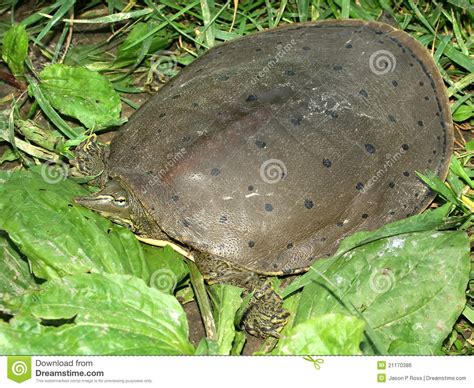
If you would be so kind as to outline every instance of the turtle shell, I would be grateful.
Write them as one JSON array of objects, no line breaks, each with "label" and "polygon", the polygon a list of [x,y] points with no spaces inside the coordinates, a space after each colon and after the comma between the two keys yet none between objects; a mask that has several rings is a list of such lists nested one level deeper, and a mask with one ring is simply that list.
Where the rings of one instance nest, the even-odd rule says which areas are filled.
[{"label": "turtle shell", "polygon": [[164,232],[179,242],[261,273],[290,273],[308,266],[316,259],[333,254],[342,238],[359,230],[371,230],[422,211],[433,200],[433,193],[418,179],[416,172],[435,171],[442,179],[446,176],[453,140],[452,122],[442,79],[429,53],[409,35],[386,24],[354,20],[294,24],[244,37],[213,48],[183,70],[135,113],[113,141],[108,165],[110,176],[122,180],[142,203]]}]

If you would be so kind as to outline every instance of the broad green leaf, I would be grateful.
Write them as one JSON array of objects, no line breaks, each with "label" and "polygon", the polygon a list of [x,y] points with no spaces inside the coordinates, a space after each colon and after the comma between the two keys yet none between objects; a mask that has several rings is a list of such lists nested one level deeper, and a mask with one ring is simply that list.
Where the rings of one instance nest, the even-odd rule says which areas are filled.
[{"label": "broad green leaf", "polygon": [[474,107],[466,104],[464,104],[459,107],[452,116],[454,121],[458,122],[462,122],[467,120],[474,116]]},{"label": "broad green leaf", "polygon": [[0,309],[5,308],[6,304],[13,298],[19,297],[27,291],[37,287],[29,270],[27,262],[23,259],[17,249],[3,232],[0,232]]},{"label": "broad green leaf", "polygon": [[66,165],[53,166],[46,163],[34,171],[18,171],[12,174],[2,174],[0,188],[0,228],[6,231],[14,243],[30,261],[34,275],[46,279],[87,272],[100,272],[120,274],[130,274],[148,280],[149,274],[139,242],[129,230],[115,224],[93,212],[74,204],[73,197],[89,194],[84,188],[66,178],[68,171]]},{"label": "broad green leaf", "polygon": [[[427,211],[423,213],[403,220],[397,221],[387,224],[380,228],[374,231],[360,231],[348,237],[341,242],[335,255],[334,259],[357,247],[376,240],[406,233],[445,228],[450,226],[459,221],[456,217],[446,218],[451,208],[450,204],[445,205],[432,211]],[[287,296],[312,281],[313,275],[310,271],[291,283],[283,292],[283,296]],[[328,260],[319,261],[320,265],[332,263]]]},{"label": "broad green leaf", "polygon": [[185,262],[183,257],[170,247],[160,248],[142,244],[145,259],[150,275],[148,283],[150,287],[154,287],[163,292],[173,294],[176,287],[189,273],[188,267]]},{"label": "broad green leaf", "polygon": [[356,355],[361,354],[360,345],[362,341],[364,330],[364,322],[357,318],[340,314],[327,314],[311,318],[295,326],[279,341],[278,346],[273,353],[277,355]]},{"label": "broad green leaf", "polygon": [[242,294],[242,289],[231,285],[223,284],[218,284],[210,287],[210,295],[213,306],[214,319],[217,327],[217,340],[219,352],[220,355],[229,355],[232,347],[236,331],[234,322],[236,313],[242,303],[241,292]]},{"label": "broad green leaf", "polygon": [[113,88],[112,84],[104,77],[98,73],[85,68],[75,67],[59,64],[54,64],[46,67],[38,74],[41,81],[39,85],[43,94],[54,108],[66,115],[76,118],[86,127],[90,129],[98,129],[109,126],[121,124],[120,118],[121,106],[120,98]]},{"label": "broad green leaf", "polygon": [[[9,323],[0,322],[0,354],[109,355],[169,355],[192,354],[195,350],[188,340],[188,328],[185,314],[179,302],[174,298],[148,286],[141,280],[131,276],[102,274],[81,274],[52,280],[44,283],[40,290],[27,293],[21,300],[22,314],[11,319]],[[54,322],[57,327],[45,326],[43,322]]]},{"label": "broad green leaf", "polygon": [[384,238],[359,246],[339,257],[317,261],[310,270],[312,281],[303,290],[296,318],[295,325],[317,316],[336,312],[362,315],[367,324],[367,333],[383,354],[411,353],[411,349],[423,349],[423,354],[436,354],[465,306],[465,289],[468,281],[470,268],[469,253],[469,242],[465,233],[456,231],[423,231]]},{"label": "broad green leaf", "polygon": [[23,24],[19,24],[12,27],[7,31],[5,33],[3,37],[2,58],[7,64],[12,74],[21,76],[24,72],[24,62],[28,55],[28,36],[25,30],[25,26]]},{"label": "broad green leaf", "polygon": [[215,341],[208,338],[202,338],[197,347],[195,353],[196,356],[209,356],[220,355],[219,344]]}]

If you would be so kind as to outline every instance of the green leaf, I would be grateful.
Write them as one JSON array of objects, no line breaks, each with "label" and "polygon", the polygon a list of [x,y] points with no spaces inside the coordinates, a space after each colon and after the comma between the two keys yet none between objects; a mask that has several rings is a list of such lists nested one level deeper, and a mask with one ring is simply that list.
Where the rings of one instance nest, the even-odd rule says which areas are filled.
[{"label": "green leaf", "polygon": [[7,64],[12,74],[16,76],[24,74],[24,62],[28,55],[28,36],[25,30],[25,26],[23,24],[19,24],[12,27],[7,31],[5,33],[3,37],[2,58]]},{"label": "green leaf", "polygon": [[[168,355],[191,354],[195,351],[188,340],[188,328],[185,314],[179,302],[173,297],[149,287],[141,280],[130,276],[101,274],[83,274],[53,280],[44,283],[39,291],[30,292],[21,299],[22,314],[11,319],[9,324],[0,321],[0,354],[107,355]],[[52,322],[53,325],[46,326],[45,322]]]},{"label": "green leaf", "polygon": [[411,349],[419,348],[425,354],[436,354],[465,306],[465,290],[470,270],[468,238],[464,232],[444,231],[423,231],[384,238],[359,246],[339,257],[318,261],[311,267],[312,282],[304,287],[295,323],[299,323],[320,315],[336,312],[356,314],[363,317],[367,324],[369,337],[383,354],[411,353]]},{"label": "green leaf", "polygon": [[[447,204],[434,210],[425,212],[403,220],[397,221],[387,224],[380,228],[374,231],[360,231],[348,237],[341,242],[335,255],[334,259],[343,255],[353,249],[373,241],[406,233],[453,227],[453,222],[459,220],[455,217],[446,218],[452,206]],[[309,272],[298,278],[283,290],[283,294],[284,298],[312,281],[314,275]],[[321,263],[331,264],[329,260],[320,260]]]},{"label": "green leaf", "polygon": [[98,73],[87,69],[88,68],[75,67],[59,64],[54,64],[46,67],[40,72],[39,77],[41,81],[39,85],[43,94],[53,107],[63,114],[76,118],[88,128],[97,129],[120,124],[120,120],[121,104],[119,95],[115,91],[112,84],[104,77]]},{"label": "green leaf", "polygon": [[452,117],[454,121],[458,122],[462,122],[467,120],[474,116],[474,107],[466,104],[462,104],[454,113]]},{"label": "green leaf", "polygon": [[183,257],[170,247],[160,248],[142,244],[142,248],[144,252],[144,256],[149,270],[150,275],[148,283],[150,287],[154,287],[163,292],[173,294],[176,287],[189,273],[188,267],[185,262]]},{"label": "green leaf", "polygon": [[36,287],[34,280],[29,270],[27,262],[23,260],[16,248],[3,232],[0,232],[0,308],[5,308],[10,300],[22,295],[27,291]]},{"label": "green leaf", "polygon": [[89,210],[73,204],[73,197],[89,194],[84,188],[66,178],[68,171],[66,165],[53,166],[45,163],[41,168],[27,171],[18,171],[12,174],[2,174],[0,177],[3,182],[0,186],[0,229],[5,230],[20,250],[30,260],[34,274],[41,278],[50,279],[67,275],[89,272],[124,274],[131,274],[146,280],[149,279],[149,274],[140,245],[135,236],[129,230],[117,225]]},{"label": "green leaf", "polygon": [[320,316],[311,318],[306,321],[301,323],[294,327],[280,340],[276,349],[272,354],[281,355],[356,355],[361,354],[359,346],[362,341],[364,329],[364,322],[354,317],[346,316],[339,314],[327,314]]},{"label": "green leaf", "polygon": [[214,317],[217,328],[217,340],[219,355],[229,355],[232,348],[232,344],[236,333],[234,322],[236,313],[242,303],[241,292],[242,294],[242,289],[231,285],[223,284],[218,284],[210,287],[210,296],[212,301]]}]

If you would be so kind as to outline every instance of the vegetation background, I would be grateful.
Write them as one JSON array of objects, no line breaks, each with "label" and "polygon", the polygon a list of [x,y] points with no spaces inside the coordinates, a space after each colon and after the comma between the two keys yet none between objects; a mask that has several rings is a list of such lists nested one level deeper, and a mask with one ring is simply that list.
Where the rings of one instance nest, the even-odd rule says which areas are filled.
[{"label": "vegetation background", "polygon": [[[473,340],[473,275],[471,258],[474,173],[471,160],[474,153],[472,84],[474,79],[473,42],[474,5],[472,1],[358,0],[217,1],[211,0],[177,1],[88,1],[62,0],[54,1],[4,1],[0,2],[2,55],[0,93],[0,231],[0,353],[69,354],[305,354],[472,354]],[[423,214],[385,227],[375,232],[358,234],[344,241],[335,257],[318,262],[312,270],[281,290],[293,318],[280,340],[258,341],[235,329],[247,301],[241,297],[241,290],[230,286],[212,286],[207,294],[199,274],[172,250],[154,248],[138,243],[131,233],[84,209],[71,205],[71,199],[90,190],[71,164],[75,146],[97,134],[102,142],[110,141],[119,125],[161,86],[208,49],[231,39],[287,23],[346,18],[389,21],[413,36],[430,51],[444,79],[449,96],[456,135],[455,151],[446,183],[427,173],[423,178],[439,195],[432,207]],[[371,259],[395,238],[418,242],[418,250],[401,249],[381,270]],[[418,269],[414,274],[405,272],[411,264]],[[334,288],[336,278],[345,280]]]}]

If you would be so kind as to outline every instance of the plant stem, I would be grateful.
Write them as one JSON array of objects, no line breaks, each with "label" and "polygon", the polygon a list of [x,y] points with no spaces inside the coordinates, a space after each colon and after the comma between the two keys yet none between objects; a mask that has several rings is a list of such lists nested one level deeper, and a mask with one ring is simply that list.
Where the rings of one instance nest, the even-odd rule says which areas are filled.
[{"label": "plant stem", "polygon": [[211,307],[207,293],[205,287],[204,280],[195,263],[191,261],[187,261],[190,273],[190,277],[191,281],[199,308],[201,313],[207,338],[213,340],[217,340],[217,332],[213,316]]}]

